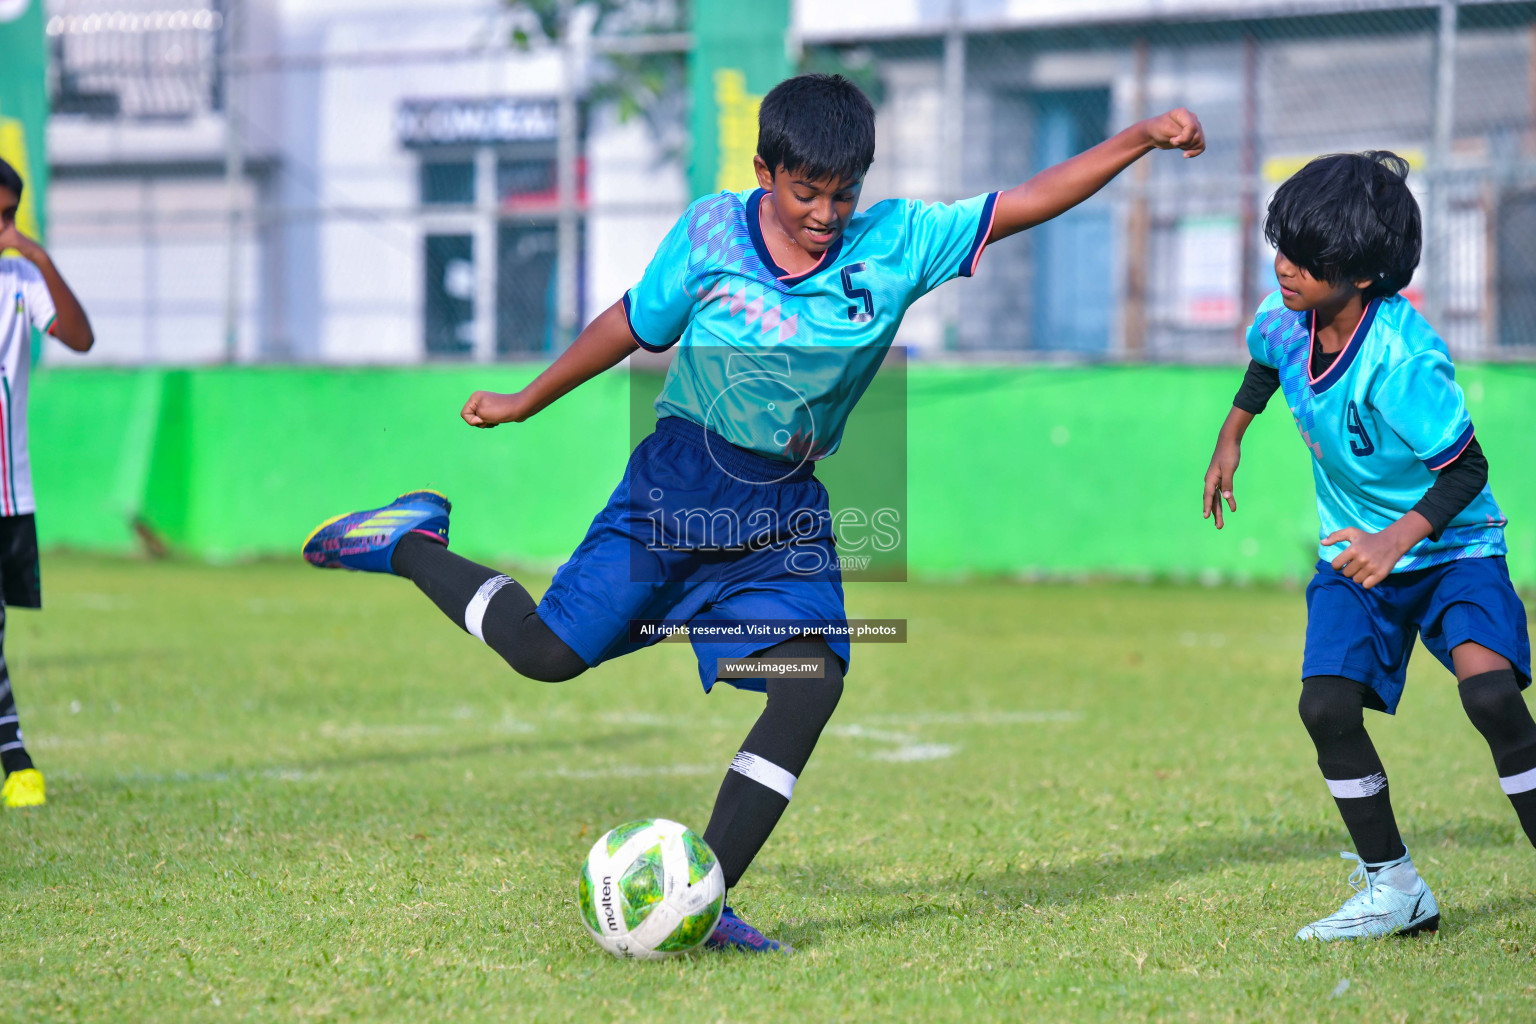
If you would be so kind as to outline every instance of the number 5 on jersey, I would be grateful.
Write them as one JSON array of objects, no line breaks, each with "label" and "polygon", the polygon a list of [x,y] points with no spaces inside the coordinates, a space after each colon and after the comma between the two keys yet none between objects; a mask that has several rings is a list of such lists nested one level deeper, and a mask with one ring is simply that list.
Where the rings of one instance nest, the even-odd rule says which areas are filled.
[{"label": "number 5 on jersey", "polygon": [[854,288],[853,275],[862,272],[867,268],[864,262],[851,263],[842,269],[841,276],[844,291],[848,298],[859,301],[863,305],[850,305],[847,310],[848,319],[856,323],[869,322],[873,317],[873,301],[871,292],[866,288]]}]

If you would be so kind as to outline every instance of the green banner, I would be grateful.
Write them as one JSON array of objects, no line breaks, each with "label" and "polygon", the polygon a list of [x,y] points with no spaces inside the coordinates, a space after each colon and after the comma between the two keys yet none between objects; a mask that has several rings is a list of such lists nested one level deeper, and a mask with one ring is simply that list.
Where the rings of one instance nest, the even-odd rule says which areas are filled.
[{"label": "green banner", "polygon": [[756,184],[752,161],[756,151],[758,106],[764,94],[792,72],[786,42],[790,21],[790,0],[696,0],[692,6],[694,47],[690,58],[691,134],[690,188],[694,197],[724,190],[744,190]]},{"label": "green banner", "polygon": [[18,228],[26,235],[41,239],[45,228],[47,169],[45,146],[45,131],[48,108],[46,89],[46,59],[43,0],[0,0],[0,158],[14,166],[26,184],[18,217]]},{"label": "green banner", "polygon": [[[484,369],[435,366],[392,369],[260,368],[49,370],[36,375],[29,413],[40,541],[46,546],[131,553],[150,538],[179,554],[217,560],[262,556],[296,559],[303,538],[321,519],[425,486],[442,491],[454,500],[453,548],[474,559],[550,570],[567,558],[623,473],[630,446],[632,388],[624,370],[603,374],[525,424],[472,431],[457,416],[465,397],[484,382]],[[1318,523],[1308,454],[1282,404],[1259,418],[1247,435],[1237,485],[1239,508],[1220,533],[1200,517],[1199,493],[1216,429],[1230,408],[1241,367],[1017,367],[919,365],[906,372],[906,562],[915,577],[1083,578],[1092,576],[1305,582],[1317,559]],[[1493,490],[1508,519],[1509,569],[1518,586],[1536,587],[1536,475],[1520,468],[1536,465],[1536,375],[1522,365],[1464,364],[1456,369],[1494,471]],[[840,452],[818,468],[836,507],[869,497]],[[537,366],[506,367],[511,379],[534,376]],[[849,428],[871,409],[861,404]]]}]

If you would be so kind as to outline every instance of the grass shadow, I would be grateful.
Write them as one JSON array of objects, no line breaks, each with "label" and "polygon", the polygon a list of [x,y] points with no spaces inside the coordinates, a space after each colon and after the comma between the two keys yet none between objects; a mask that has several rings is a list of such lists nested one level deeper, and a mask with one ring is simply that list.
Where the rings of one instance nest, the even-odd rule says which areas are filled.
[{"label": "grass shadow", "polygon": [[[861,873],[837,867],[819,868],[786,883],[872,897],[883,902],[906,900],[905,907],[837,917],[788,920],[780,931],[792,945],[813,948],[827,930],[845,933],[850,929],[886,929],[904,922],[937,916],[963,917],[999,906],[1077,908],[1125,896],[1160,890],[1177,881],[1212,874],[1227,866],[1331,859],[1330,839],[1313,828],[1279,831],[1212,832],[1144,856],[1111,856],[1009,872],[934,877],[910,883],[874,882]],[[1485,818],[1467,818],[1420,829],[1420,849],[1427,852],[1438,847],[1423,839],[1441,835],[1441,847],[1499,848],[1511,845],[1511,828]],[[1536,903],[1535,895],[1491,901],[1468,913],[1457,910],[1455,931],[1500,913],[1517,912]],[[1349,865],[1340,860],[1340,884]]]}]

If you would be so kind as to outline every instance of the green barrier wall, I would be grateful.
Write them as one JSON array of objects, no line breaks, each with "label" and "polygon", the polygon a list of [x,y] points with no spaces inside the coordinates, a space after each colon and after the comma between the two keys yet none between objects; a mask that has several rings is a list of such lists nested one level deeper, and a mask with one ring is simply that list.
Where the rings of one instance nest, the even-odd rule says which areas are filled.
[{"label": "green barrier wall", "polygon": [[[621,370],[598,378],[526,424],[474,431],[456,413],[475,386],[516,387],[533,369],[432,368],[351,370],[237,368],[157,371],[43,371],[35,378],[30,427],[43,544],[124,553],[139,548],[136,520],[178,553],[212,559],[293,554],[319,519],[418,487],[441,489],[455,500],[454,547],[469,556],[553,568],[571,551],[619,478],[629,447],[628,377]],[[1115,575],[1300,580],[1314,564],[1316,524],[1308,459],[1279,401],[1251,429],[1237,483],[1238,511],[1219,535],[1199,517],[1199,492],[1214,435],[1241,375],[1235,368],[1051,368],[916,366],[908,372],[908,556],[914,575]],[[1511,571],[1523,586],[1536,581],[1536,367],[1485,365],[1459,371],[1510,527]]]}]

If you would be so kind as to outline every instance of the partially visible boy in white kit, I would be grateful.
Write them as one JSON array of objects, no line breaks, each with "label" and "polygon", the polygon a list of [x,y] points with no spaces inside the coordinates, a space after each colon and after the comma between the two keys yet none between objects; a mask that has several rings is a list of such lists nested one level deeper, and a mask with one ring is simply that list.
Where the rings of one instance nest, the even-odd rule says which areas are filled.
[{"label": "partially visible boy in white kit", "polygon": [[95,339],[85,312],[41,245],[19,232],[15,223],[25,183],[9,164],[0,159],[0,254],[13,249],[21,258],[0,256],[0,764],[4,777],[0,800],[6,808],[42,805],[45,801],[44,780],[25,748],[3,649],[6,606],[41,608],[41,587],[26,425],[26,402],[31,355],[31,326],[50,334],[78,353],[89,350]]}]

